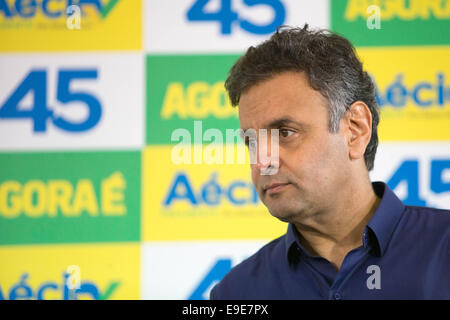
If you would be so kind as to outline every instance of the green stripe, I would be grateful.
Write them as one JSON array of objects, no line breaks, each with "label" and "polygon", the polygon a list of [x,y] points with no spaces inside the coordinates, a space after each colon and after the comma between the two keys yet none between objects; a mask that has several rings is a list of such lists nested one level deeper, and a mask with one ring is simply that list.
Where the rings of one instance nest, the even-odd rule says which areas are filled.
[{"label": "green stripe", "polygon": [[101,11],[101,15],[102,19],[106,18],[109,13],[116,5],[119,1],[120,0],[110,0],[109,3],[108,3],[103,7]]}]

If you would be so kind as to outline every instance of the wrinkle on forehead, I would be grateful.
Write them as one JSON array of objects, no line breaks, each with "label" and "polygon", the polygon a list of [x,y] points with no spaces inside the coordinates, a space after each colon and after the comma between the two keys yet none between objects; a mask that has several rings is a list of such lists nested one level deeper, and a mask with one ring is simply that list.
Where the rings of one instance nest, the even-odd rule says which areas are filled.
[{"label": "wrinkle on forehead", "polygon": [[[272,77],[252,87],[241,96],[239,108],[239,118],[243,131],[247,128],[271,128],[281,124],[290,120],[294,122],[299,126],[308,127],[307,121],[300,118],[300,115],[310,119],[318,105],[324,108],[318,112],[326,111],[328,115],[328,108],[326,100],[319,92],[310,87],[307,77],[304,73],[296,72],[285,72]],[[328,126],[328,117],[324,120]]]}]

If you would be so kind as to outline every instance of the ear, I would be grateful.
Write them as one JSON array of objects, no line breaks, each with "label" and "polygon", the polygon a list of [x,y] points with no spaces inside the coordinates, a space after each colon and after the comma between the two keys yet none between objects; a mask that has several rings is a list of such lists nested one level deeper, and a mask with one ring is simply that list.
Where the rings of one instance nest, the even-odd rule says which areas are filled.
[{"label": "ear", "polygon": [[372,115],[367,105],[361,101],[355,101],[348,109],[344,118],[347,138],[347,143],[349,151],[349,156],[351,160],[363,158],[367,146],[371,138],[372,128]]}]

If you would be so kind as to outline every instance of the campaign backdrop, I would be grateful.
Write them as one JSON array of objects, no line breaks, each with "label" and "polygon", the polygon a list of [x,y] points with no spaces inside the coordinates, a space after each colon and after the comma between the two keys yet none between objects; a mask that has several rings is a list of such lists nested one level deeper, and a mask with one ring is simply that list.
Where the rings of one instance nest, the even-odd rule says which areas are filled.
[{"label": "campaign backdrop", "polygon": [[402,0],[80,0],[0,0],[0,299],[208,299],[210,290],[231,268],[286,231],[287,225],[272,217],[259,199],[251,180],[247,152],[236,132],[239,127],[237,110],[231,106],[223,85],[230,67],[251,46],[267,40],[279,25],[303,26],[307,22],[312,28],[326,28],[342,34],[354,44],[365,68],[374,80],[382,118],[379,127],[380,142],[371,179],[385,181],[406,204],[450,209],[450,1]]}]

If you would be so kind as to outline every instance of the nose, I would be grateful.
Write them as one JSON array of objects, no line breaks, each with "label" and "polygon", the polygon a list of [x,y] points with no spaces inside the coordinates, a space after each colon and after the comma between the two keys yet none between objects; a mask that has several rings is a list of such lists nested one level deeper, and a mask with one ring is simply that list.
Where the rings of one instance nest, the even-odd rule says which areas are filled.
[{"label": "nose", "polygon": [[273,175],[277,173],[279,169],[279,161],[273,157],[269,157],[267,161],[259,161],[256,163],[256,167],[260,174],[261,175]]},{"label": "nose", "polygon": [[277,173],[280,166],[279,156],[278,129],[271,129],[270,139],[267,135],[267,131],[266,130],[259,132],[258,137],[257,143],[256,166],[261,175],[273,175]]}]

